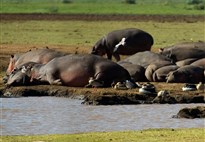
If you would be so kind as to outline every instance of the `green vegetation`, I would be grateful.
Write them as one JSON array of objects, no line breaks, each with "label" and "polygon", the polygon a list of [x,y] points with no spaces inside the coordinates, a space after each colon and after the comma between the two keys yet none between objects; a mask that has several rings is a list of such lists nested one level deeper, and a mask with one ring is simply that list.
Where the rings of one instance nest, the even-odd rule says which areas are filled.
[{"label": "green vegetation", "polygon": [[204,33],[204,22],[188,23],[181,23],[173,22],[169,23],[151,22],[143,22],[121,21],[12,21],[14,22],[9,21],[0,22],[1,31],[0,34],[1,39],[0,44],[10,44],[16,45],[14,44],[29,45],[43,45],[47,46],[52,45],[68,45],[85,46],[90,47],[95,44],[96,41],[102,37],[107,33],[113,30],[126,28],[129,27],[135,27],[146,31],[153,35],[155,42],[153,47],[156,48],[162,47],[174,44],[180,42],[196,41],[201,40],[205,40]]},{"label": "green vegetation", "polygon": [[204,6],[205,0],[201,0],[200,3],[195,4],[195,2],[184,0],[135,0],[136,4],[127,4],[135,1],[131,0],[100,0],[43,0],[45,1],[37,0],[1,0],[1,6],[0,13],[62,13],[71,14],[76,13],[85,14],[83,13],[90,14],[171,14],[194,15],[204,15]]},{"label": "green vegetation", "polygon": [[60,135],[46,135],[26,136],[1,136],[0,141],[5,142],[56,142],[109,142],[107,141],[114,142],[135,142],[139,141],[148,142],[169,142],[167,141],[176,142],[204,142],[205,137],[204,132],[205,134],[205,129],[154,129],[150,130],[137,131],[117,132],[105,132],[85,133],[80,134]]}]

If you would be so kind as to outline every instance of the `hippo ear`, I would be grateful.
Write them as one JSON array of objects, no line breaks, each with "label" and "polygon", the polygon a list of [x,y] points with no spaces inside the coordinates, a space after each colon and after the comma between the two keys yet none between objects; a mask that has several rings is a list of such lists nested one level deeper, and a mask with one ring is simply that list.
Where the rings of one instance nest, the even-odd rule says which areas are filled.
[{"label": "hippo ear", "polygon": [[11,58],[14,58],[14,55],[11,55]]},{"label": "hippo ear", "polygon": [[106,37],[104,36],[102,40],[102,44],[105,45],[106,43]]}]

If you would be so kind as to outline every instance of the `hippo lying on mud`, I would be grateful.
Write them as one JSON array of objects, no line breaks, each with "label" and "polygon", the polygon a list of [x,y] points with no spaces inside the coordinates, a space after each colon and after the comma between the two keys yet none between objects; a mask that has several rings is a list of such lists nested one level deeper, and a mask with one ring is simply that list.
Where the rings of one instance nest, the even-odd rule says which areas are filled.
[{"label": "hippo lying on mud", "polygon": [[190,65],[201,67],[205,69],[205,58],[203,58],[198,60],[197,60]]},{"label": "hippo lying on mud", "polygon": [[6,74],[8,75],[12,72],[14,68],[18,68],[22,65],[28,62],[34,62],[44,64],[48,62],[53,59],[53,58],[63,56],[67,54],[60,52],[50,49],[46,48],[42,48],[44,49],[38,49],[29,51],[25,53],[19,54],[11,55],[9,66],[8,66]]},{"label": "hippo lying on mud", "polygon": [[162,47],[159,51],[159,53],[165,56],[170,58],[173,62],[175,62],[191,58],[195,58],[199,59],[201,58],[205,58],[205,42],[192,42],[188,43],[183,43],[174,45],[169,47],[163,48]]},{"label": "hippo lying on mud", "polygon": [[125,62],[121,61],[123,62],[116,62],[127,70],[134,81],[147,81],[145,77],[145,68],[139,65],[133,64],[129,62]]},{"label": "hippo lying on mud", "polygon": [[26,66],[22,66],[21,70],[16,71],[8,77],[7,86],[14,85],[25,85],[35,83],[32,81],[40,81],[40,84],[43,84],[45,82],[55,85],[60,85],[76,87],[83,87],[88,84],[90,76],[91,77],[98,81],[103,83],[103,87],[110,87],[113,81],[121,81],[132,80],[127,70],[122,67],[116,63],[102,57],[94,55],[79,55],[72,54],[64,56],[55,58],[46,64],[42,64],[30,62],[32,63],[30,65],[28,62]]},{"label": "hippo lying on mud", "polygon": [[113,55],[117,61],[121,60],[119,55],[131,55],[136,53],[142,51],[150,50],[154,42],[153,37],[148,33],[139,29],[131,28],[128,29],[125,29],[113,31],[109,33],[98,41],[97,42],[92,49],[92,54],[103,56],[103,55],[107,54],[107,58],[111,60],[112,58]]},{"label": "hippo lying on mud", "polygon": [[204,70],[203,68],[191,65],[187,65],[182,67],[181,67],[174,71],[171,71],[167,76],[167,83],[195,83],[204,82]]},{"label": "hippo lying on mud", "polygon": [[147,68],[148,65],[156,63],[166,62],[166,61],[170,63],[171,65],[170,59],[160,54],[149,51],[143,51],[145,52],[140,52],[135,54],[131,56],[126,58],[127,59],[121,60],[124,62],[129,62],[133,64],[143,66],[145,68]]}]

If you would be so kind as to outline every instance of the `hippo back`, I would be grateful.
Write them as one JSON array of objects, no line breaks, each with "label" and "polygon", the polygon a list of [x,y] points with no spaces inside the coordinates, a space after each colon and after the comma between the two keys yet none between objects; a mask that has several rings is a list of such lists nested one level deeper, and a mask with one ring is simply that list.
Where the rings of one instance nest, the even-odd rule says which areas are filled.
[{"label": "hippo back", "polygon": [[172,71],[168,74],[167,78],[167,82],[170,83],[195,83],[204,82],[204,69],[200,67],[190,65],[186,65],[186,66],[181,67],[174,71]]},{"label": "hippo back", "polygon": [[53,58],[63,56],[67,54],[60,52],[50,49],[45,48],[43,49],[32,50],[28,52],[27,52],[19,57],[20,58],[16,61],[15,66],[15,67],[19,68],[17,67],[20,66],[25,63],[28,62],[34,62],[44,64],[48,62],[53,59]]},{"label": "hippo back", "polygon": [[[88,54],[82,55],[84,54],[77,54],[79,55],[74,54],[70,54],[70,55],[63,56],[61,57],[55,58],[45,65],[44,68],[47,72],[52,73],[59,74],[59,78],[63,80],[65,85],[72,86],[84,86],[87,84],[90,77],[94,77],[95,78],[103,81],[106,83],[105,86],[110,86],[113,81],[116,80],[122,81],[123,80],[130,80],[131,78],[127,70],[125,69],[121,66],[116,63],[102,57],[96,55]],[[76,80],[75,84],[70,84],[71,80]]]},{"label": "hippo back", "polygon": [[131,62],[133,64],[139,65],[144,67],[145,69],[149,64],[154,63],[160,62],[162,61],[166,61],[170,62],[170,59],[164,56],[157,53],[156,53],[149,51],[143,51],[145,52],[140,52],[133,55],[123,60],[124,61]]},{"label": "hippo back", "polygon": [[200,59],[192,63],[191,65],[201,67],[205,69],[205,58],[201,58],[203,59]]},{"label": "hippo back", "polygon": [[[152,36],[148,33],[142,30],[134,28],[127,28],[129,29],[118,30],[108,33],[106,37],[106,41],[107,47],[109,47],[111,51],[112,52],[115,46],[116,45],[123,39],[121,38],[126,38],[126,46],[127,48],[120,48],[118,49],[118,53],[120,53],[122,55],[131,55],[137,52],[145,51],[150,50],[152,45],[153,45],[154,41]],[[129,48],[127,47],[131,47],[132,48]],[[134,47],[136,48],[133,48]],[[136,50],[133,50],[134,49]]]},{"label": "hippo back", "polygon": [[166,56],[174,60],[175,62],[191,58],[199,58],[197,59],[204,58],[205,56],[205,42],[193,42],[189,43],[184,43],[178,44],[168,47],[163,48],[160,52],[161,54]]},{"label": "hippo back", "polygon": [[125,68],[127,70],[134,81],[147,81],[145,77],[145,68],[139,65],[133,64],[129,62],[125,62],[121,61],[119,62],[118,63],[118,64]]}]

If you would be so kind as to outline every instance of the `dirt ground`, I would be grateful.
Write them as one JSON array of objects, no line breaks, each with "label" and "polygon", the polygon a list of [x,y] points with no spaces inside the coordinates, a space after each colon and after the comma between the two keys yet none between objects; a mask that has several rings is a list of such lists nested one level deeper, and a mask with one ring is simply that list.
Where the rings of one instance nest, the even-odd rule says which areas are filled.
[{"label": "dirt ground", "polygon": [[190,22],[204,21],[204,15],[161,15],[129,15],[117,14],[105,15],[87,14],[0,14],[1,20],[76,20],[95,21],[107,21],[111,20],[118,21],[124,21],[128,20],[133,21],[144,21],[144,22],[148,21],[167,22],[187,22],[192,23]]},{"label": "dirt ground", "polygon": [[[83,95],[83,100],[84,98],[86,104],[130,104],[149,103],[153,103],[154,98],[156,103],[205,103],[205,94],[203,91],[199,91],[183,92],[181,88],[185,84],[177,84],[157,83],[153,83],[156,87],[156,91],[165,90],[169,90],[170,94],[168,97],[156,100],[156,94],[150,96],[144,95],[139,95],[138,89],[126,90],[116,90],[112,88],[108,89],[102,88],[98,89],[94,88],[77,88],[58,86],[35,86],[17,87],[5,88],[1,78],[3,77],[9,62],[9,56],[19,51],[25,52],[31,49],[36,48],[42,48],[42,45],[14,45],[2,44],[0,49],[0,69],[1,73],[0,86],[0,96],[13,97],[17,96],[36,95],[38,96],[45,95],[53,96],[74,97]],[[144,21],[172,22],[176,21],[183,22],[189,22],[204,21],[204,16],[195,16],[173,15],[166,16],[158,15],[78,15],[72,14],[68,15],[62,14],[0,14],[1,21],[6,20],[94,20],[121,20]],[[55,49],[60,51],[72,53],[88,53],[89,47],[83,47],[79,49],[77,46],[69,46],[73,48],[68,48],[68,46],[55,46],[49,45],[49,48]],[[69,52],[68,49],[72,49]]]}]

